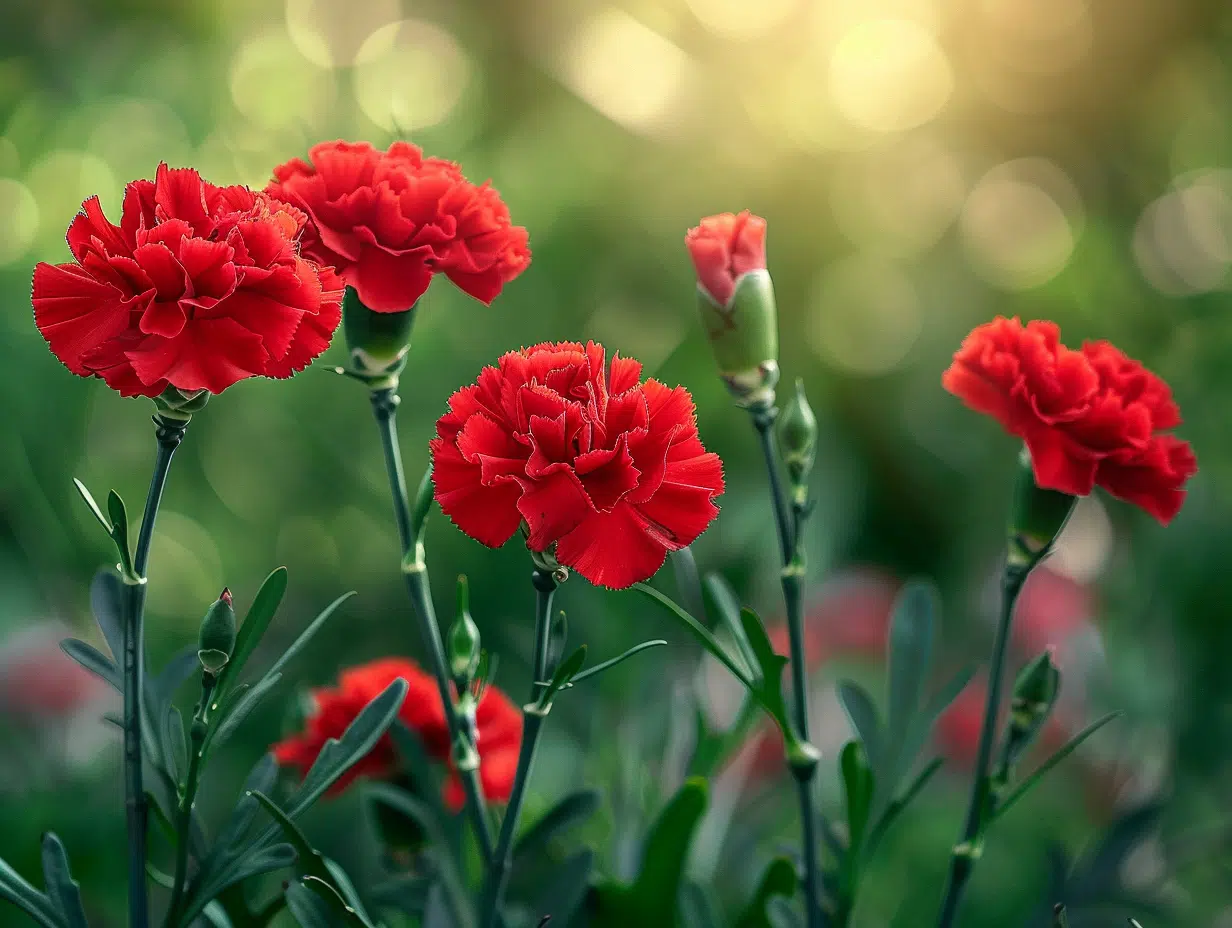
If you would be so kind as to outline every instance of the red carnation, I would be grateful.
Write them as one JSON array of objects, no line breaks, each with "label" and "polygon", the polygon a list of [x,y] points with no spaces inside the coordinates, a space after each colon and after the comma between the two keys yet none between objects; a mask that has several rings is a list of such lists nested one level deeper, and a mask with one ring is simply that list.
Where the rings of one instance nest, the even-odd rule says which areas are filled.
[{"label": "red carnation", "polygon": [[725,306],[731,299],[739,278],[750,271],[765,269],[767,265],[765,245],[766,221],[746,210],[738,214],[726,213],[703,218],[697,226],[686,233],[686,244],[696,269],[699,284],[719,306]]},{"label": "red carnation", "polygon": [[[409,659],[393,657],[380,659],[342,671],[337,688],[323,688],[312,691],[313,711],[307,719],[304,732],[277,743],[272,750],[280,765],[297,767],[302,775],[307,773],[328,738],[338,738],[365,707],[399,677],[407,682],[408,689],[398,718],[418,734],[428,755],[450,765],[451,773],[444,787],[444,800],[455,810],[464,805],[464,792],[457,773],[452,768],[449,730],[436,681]],[[480,700],[476,711],[483,794],[493,802],[507,801],[513,785],[522,732],[522,721],[520,711],[498,690],[489,686]],[[330,789],[336,795],[357,778],[390,779],[400,771],[398,757],[392,738],[387,734]]]},{"label": "red carnation", "polygon": [[450,411],[437,422],[438,437],[431,442],[436,500],[462,531],[488,546],[500,546],[525,524],[530,549],[541,553],[555,546],[555,558],[596,584],[620,589],[655,574],[669,552],[692,543],[719,511],[712,501],[723,489],[721,461],[698,440],[693,401],[685,388],[669,388],[653,379],[640,383],[641,364],[617,355],[606,372],[604,348],[598,344],[546,343],[502,356],[497,367],[485,367],[475,384],[461,389],[450,398]]},{"label": "red carnation", "polygon": [[105,219],[97,197],[88,198],[66,234],[75,262],[61,265],[38,264],[34,274],[32,299],[36,323],[55,354],[74,374],[100,377],[125,396],[157,396],[170,386],[188,393],[205,390],[216,394],[248,376],[287,377],[306,366],[327,347],[340,319],[341,282],[333,272],[301,258],[296,240],[307,219],[299,210],[242,186],[218,187],[202,180],[194,169],[170,169],[162,163],[154,180],[136,180],[126,188],[119,227]]},{"label": "red carnation", "polygon": [[1177,514],[1185,498],[1184,483],[1198,470],[1191,446],[1165,431],[1181,423],[1180,413],[1165,382],[1106,342],[1086,343],[1079,352],[1062,345],[1056,323],[1035,320],[1023,326],[1018,319],[998,318],[971,331],[941,379],[944,387],[974,409],[994,416],[1008,432],[1023,439],[1031,457],[1037,485],[1077,496],[1088,495],[1097,484],[1121,499],[1137,504],[1165,524]]},{"label": "red carnation", "polygon": [[427,288],[434,273],[441,272],[471,296],[487,304],[530,264],[527,230],[512,224],[508,209],[492,186],[468,183],[455,163],[423,156],[418,146],[398,141],[383,153],[368,144],[337,141],[315,145],[309,152],[310,163],[295,158],[276,168],[267,192],[304,210],[313,221],[304,238],[304,253],[336,268],[368,308],[378,312],[398,312],[410,309]]}]

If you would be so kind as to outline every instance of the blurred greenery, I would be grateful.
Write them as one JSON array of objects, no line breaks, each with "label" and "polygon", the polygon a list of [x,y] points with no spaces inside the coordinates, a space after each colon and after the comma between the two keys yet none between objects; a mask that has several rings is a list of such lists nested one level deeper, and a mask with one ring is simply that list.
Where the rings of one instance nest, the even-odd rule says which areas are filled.
[{"label": "blurred greenery", "polygon": [[[68,260],[62,233],[84,196],[97,193],[114,217],[127,179],[152,175],[159,160],[194,166],[214,182],[263,184],[273,166],[323,138],[410,139],[495,184],[530,234],[534,263],[489,310],[438,282],[420,310],[399,420],[408,469],[417,476],[446,397],[504,351],[543,340],[594,338],[694,393],[703,441],[723,457],[729,482],[721,517],[695,547],[701,568],[723,570],[742,597],[770,617],[779,609],[773,531],[753,434],[716,379],[694,314],[693,279],[681,237],[700,215],[748,207],[768,218],[786,377],[803,376],[822,428],[808,551],[816,598],[836,572],[873,564],[894,577],[927,576],[943,591],[943,661],[951,667],[986,654],[993,606],[985,593],[995,567],[1016,450],[1012,441],[941,390],[939,376],[967,329],[997,313],[1056,319],[1069,343],[1108,337],[1171,382],[1202,466],[1182,515],[1167,530],[1106,497],[1083,503],[1053,567],[1094,594],[1063,689],[1078,693],[1076,728],[1112,707],[1127,712],[997,827],[971,889],[965,925],[1022,925],[1043,898],[1052,841],[1074,854],[1130,801],[1164,795],[1163,841],[1146,845],[1127,878],[1158,882],[1176,907],[1143,925],[1229,925],[1232,752],[1231,598],[1232,442],[1227,431],[1232,277],[1232,9],[1216,0],[533,0],[515,3],[377,0],[5,0],[0,38],[0,290],[10,308],[0,324],[6,351],[0,382],[0,651],[54,620],[90,638],[87,581],[110,551],[70,480],[141,499],[154,453],[148,406],[66,373],[42,342],[28,308],[33,263]],[[292,382],[242,382],[194,418],[173,471],[151,556],[149,646],[160,660],[192,637],[203,610],[227,584],[245,606],[272,566],[288,566],[291,592],[270,633],[272,651],[344,589],[360,593],[299,661],[285,694],[329,681],[341,666],[389,653],[418,653],[398,574],[397,545],[376,433],[362,388],[323,370],[345,357],[341,344]],[[575,639],[604,657],[659,634],[672,642],[563,697],[547,734],[529,812],[584,781],[610,794],[594,833],[602,872],[624,880],[636,872],[635,838],[680,782],[664,759],[674,693],[690,684],[696,649],[635,594],[603,594],[575,581],[557,594]],[[0,852],[27,876],[37,873],[38,834],[53,827],[65,841],[98,925],[118,924],[123,902],[119,742],[100,735],[97,704],[83,718],[29,721],[21,700],[4,689],[0,784]],[[959,762],[947,768],[885,845],[866,880],[856,925],[929,925],[967,784]],[[439,598],[466,572],[484,645],[501,653],[500,683],[517,695],[527,688],[533,598],[524,551],[478,547],[437,514],[428,525],[429,565]],[[784,775],[773,771],[737,790],[736,825],[703,866],[736,906],[796,825]],[[207,811],[228,806],[244,772],[287,722],[271,700],[212,769],[202,794]],[[839,673],[879,681],[877,662],[837,658],[816,675],[825,797],[835,807],[837,749],[848,734],[831,687]],[[324,805],[307,824],[328,851],[359,855],[349,796]]]}]

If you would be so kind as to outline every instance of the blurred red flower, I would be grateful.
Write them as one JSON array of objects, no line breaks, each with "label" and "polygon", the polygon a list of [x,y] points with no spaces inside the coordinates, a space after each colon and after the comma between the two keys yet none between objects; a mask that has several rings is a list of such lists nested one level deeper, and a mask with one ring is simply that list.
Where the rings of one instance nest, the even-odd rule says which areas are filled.
[{"label": "blurred red flower", "polygon": [[136,180],[126,188],[120,226],[106,220],[97,197],[88,198],[66,234],[75,262],[61,265],[38,264],[34,272],[32,300],[36,323],[56,356],[76,375],[99,377],[123,395],[157,396],[170,385],[188,393],[205,390],[215,394],[252,375],[285,378],[306,366],[327,347],[339,321],[342,283],[332,271],[301,258],[296,241],[307,219],[299,210],[242,186],[219,187],[204,181],[192,168],[172,169],[161,163],[154,180]]},{"label": "blurred red flower", "polygon": [[8,718],[41,722],[67,719],[94,706],[111,692],[105,682],[70,658],[61,649],[58,643],[72,631],[55,623],[41,623],[31,626],[6,640],[0,654],[0,714]]},{"label": "blurred red flower", "polygon": [[436,500],[461,531],[492,548],[505,543],[524,523],[528,547],[541,553],[555,547],[554,558],[598,585],[621,589],[655,574],[668,553],[693,542],[719,512],[712,500],[724,491],[721,462],[715,454],[706,452],[698,437],[692,399],[684,387],[669,388],[652,379],[641,382],[641,363],[615,355],[608,370],[602,345],[549,342],[501,356],[497,367],[485,367],[476,383],[456,391],[431,443]]},{"label": "blurred red flower", "polygon": [[1197,471],[1196,459],[1189,444],[1164,431],[1181,423],[1180,413],[1165,382],[1106,342],[1088,342],[1077,352],[1061,344],[1057,324],[1047,321],[1022,322],[1000,317],[975,329],[968,335],[942,379],[943,386],[973,409],[994,416],[1008,432],[1023,439],[1030,453],[1036,481],[1040,486],[1075,495],[1088,495],[1096,485],[1140,507],[1165,524],[1177,514],[1185,497],[1184,483]]},{"label": "blurred red flower", "polygon": [[[274,745],[273,752],[280,765],[296,767],[304,776],[316,759],[327,738],[339,738],[364,707],[399,677],[407,682],[408,690],[398,718],[418,734],[428,755],[450,765],[451,772],[444,789],[444,799],[454,810],[462,807],[465,795],[459,778],[452,768],[449,732],[436,681],[410,660],[391,656],[342,671],[337,687],[316,689],[312,692],[313,708],[305,723],[305,730]],[[476,710],[482,788],[489,801],[506,802],[512,788],[521,738],[522,722],[520,711],[498,690],[488,686]],[[330,789],[336,795],[358,778],[389,779],[399,772],[398,756],[391,737],[386,735]]]},{"label": "blurred red flower", "polygon": [[746,272],[767,268],[765,245],[766,220],[745,210],[738,214],[726,213],[703,218],[698,226],[687,231],[685,242],[694,264],[700,286],[720,306],[726,305],[734,293],[738,279]]},{"label": "blurred red flower", "polygon": [[384,153],[365,142],[355,143],[340,141],[320,143],[309,150],[309,162],[295,158],[276,168],[267,192],[304,210],[312,220],[304,238],[304,253],[337,269],[367,307],[378,312],[408,311],[426,290],[434,274],[441,271],[461,289],[484,303],[490,303],[506,284],[528,267],[530,256],[526,229],[512,225],[508,209],[492,186],[468,183],[455,163],[436,158],[425,158],[418,146],[397,141]]},{"label": "blurred red flower", "polygon": [[1094,610],[1093,598],[1089,590],[1072,579],[1048,568],[1046,563],[1031,572],[1016,603],[1012,631],[1013,643],[1027,657],[1033,657],[1049,646],[1062,647],[1074,636],[1088,627]]}]

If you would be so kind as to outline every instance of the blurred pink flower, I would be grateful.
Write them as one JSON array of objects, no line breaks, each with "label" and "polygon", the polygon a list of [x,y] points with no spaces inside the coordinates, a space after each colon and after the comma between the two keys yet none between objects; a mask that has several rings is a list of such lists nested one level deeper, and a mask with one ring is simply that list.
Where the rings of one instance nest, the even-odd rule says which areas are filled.
[{"label": "blurred pink flower", "polygon": [[42,622],[28,627],[10,636],[0,651],[0,708],[9,718],[35,724],[69,720],[97,704],[108,695],[108,685],[65,655],[58,644],[71,631],[58,622]]},{"label": "blurred pink flower", "polygon": [[1043,565],[1030,574],[1018,599],[1012,629],[1014,647],[1027,656],[1035,656],[1051,644],[1063,652],[1065,644],[1078,633],[1086,629],[1094,612],[1094,597],[1088,588],[1068,577]]}]

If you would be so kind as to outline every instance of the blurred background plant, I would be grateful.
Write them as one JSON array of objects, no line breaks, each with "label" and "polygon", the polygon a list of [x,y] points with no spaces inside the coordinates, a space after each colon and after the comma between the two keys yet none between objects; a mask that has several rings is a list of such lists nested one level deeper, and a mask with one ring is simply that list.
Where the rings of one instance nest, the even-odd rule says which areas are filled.
[{"label": "blurred background plant", "polygon": [[[1202,465],[1183,513],[1166,532],[1130,508],[1083,500],[1054,556],[1023,593],[1013,670],[1051,643],[1064,676],[1057,743],[1109,709],[1125,710],[998,825],[968,897],[964,925],[1024,925],[1055,890],[1057,847],[1088,870],[1170,901],[1145,926],[1232,924],[1227,851],[1232,775],[1231,577],[1223,563],[1232,541],[1231,454],[1226,428],[1232,322],[1221,309],[1232,285],[1232,11],[1213,0],[530,0],[520,3],[371,0],[212,0],[190,3],[7,0],[0,46],[0,290],[7,299],[0,427],[0,829],[5,857],[34,876],[40,832],[54,827],[68,846],[87,901],[111,925],[123,908],[118,742],[100,720],[110,698],[49,647],[66,625],[89,637],[88,578],[110,553],[71,488],[72,476],[138,497],[149,465],[144,406],[62,373],[27,312],[33,262],[66,260],[63,231],[84,197],[97,192],[114,218],[126,179],[152,175],[159,159],[196,166],[213,182],[263,185],[272,167],[322,138],[409,139],[495,183],[530,236],[535,261],[490,310],[442,285],[423,299],[402,392],[402,442],[409,472],[421,473],[433,424],[450,393],[502,351],[546,339],[596,338],[695,394],[702,437],[727,463],[722,515],[695,552],[768,619],[779,613],[775,542],[757,448],[715,374],[698,324],[683,232],[703,214],[750,207],[768,219],[786,373],[803,376],[821,428],[808,537],[816,741],[825,752],[819,779],[829,809],[841,804],[836,754],[850,733],[832,684],[846,675],[881,693],[883,641],[893,590],[912,575],[932,578],[944,602],[934,685],[988,650],[1014,443],[941,390],[938,376],[967,330],[997,312],[1058,320],[1069,342],[1106,336],[1172,383]],[[418,656],[418,639],[399,587],[387,489],[365,399],[319,369],[346,354],[342,345],[288,387],[250,380],[197,416],[167,493],[154,546],[148,622],[151,650],[165,659],[225,583],[254,589],[274,561],[293,577],[272,650],[343,589],[361,593],[300,659],[303,687],[332,680],[339,666],[394,652]],[[671,707],[701,694],[705,711],[721,715],[726,687],[656,610],[634,594],[604,596],[579,583],[557,594],[578,640],[605,654],[657,635],[673,643],[561,702],[546,733],[527,815],[582,781],[609,794],[593,827],[602,871],[623,879],[636,874],[638,841],[685,773],[673,767]],[[978,730],[978,697],[968,693],[939,724],[937,748],[951,759],[865,874],[855,924],[928,925],[935,911]],[[773,746],[736,758],[712,790],[708,815],[730,818],[688,866],[746,901],[768,860],[792,838],[792,793]],[[472,611],[509,691],[526,689],[532,629],[522,550],[482,550],[438,516],[428,523],[434,589],[447,592],[459,571],[472,576]],[[245,771],[289,723],[272,700],[243,731],[200,802],[228,806]],[[319,807],[305,827],[332,857],[360,857],[352,796]],[[1155,798],[1151,840],[1102,858],[1087,841]],[[1111,923],[1073,907],[1073,926]]]}]

